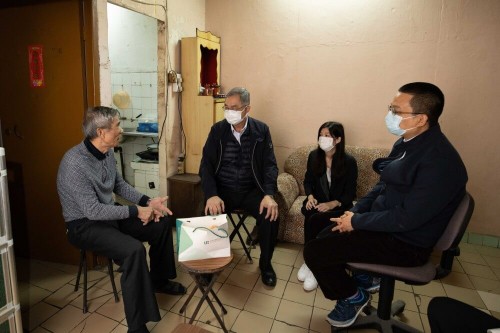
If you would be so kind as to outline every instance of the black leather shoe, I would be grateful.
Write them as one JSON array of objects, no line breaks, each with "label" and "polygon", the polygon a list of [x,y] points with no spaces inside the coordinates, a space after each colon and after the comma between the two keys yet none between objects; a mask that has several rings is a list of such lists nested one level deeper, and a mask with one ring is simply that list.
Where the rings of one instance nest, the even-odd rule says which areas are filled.
[{"label": "black leather shoe", "polygon": [[261,278],[263,283],[268,286],[272,287],[276,286],[277,281],[276,274],[271,265],[269,264],[267,268],[265,269],[261,269]]},{"label": "black leather shoe", "polygon": [[255,225],[250,234],[251,238],[247,236],[246,241],[246,245],[251,246],[249,245],[254,245],[258,244],[258,229],[257,225]]},{"label": "black leather shoe", "polygon": [[182,295],[186,294],[186,288],[181,284],[177,282],[168,280],[164,285],[158,286],[155,288],[155,292],[160,293],[162,293],[172,295]]}]

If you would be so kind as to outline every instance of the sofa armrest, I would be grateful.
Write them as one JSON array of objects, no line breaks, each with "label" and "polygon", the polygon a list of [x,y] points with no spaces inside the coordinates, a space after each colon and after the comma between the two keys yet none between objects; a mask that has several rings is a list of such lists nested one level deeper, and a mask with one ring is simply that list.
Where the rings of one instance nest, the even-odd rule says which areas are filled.
[{"label": "sofa armrest", "polygon": [[296,180],[291,174],[286,173],[282,173],[278,175],[277,182],[277,186],[278,190],[276,194],[277,202],[280,207],[280,211],[287,212],[299,194],[299,187]]},{"label": "sofa armrest", "polygon": [[287,173],[282,173],[278,175],[277,184],[278,189],[275,195],[275,200],[278,205],[279,215],[278,219],[279,223],[278,238],[280,240],[284,240],[284,236],[286,227],[286,217],[289,211],[293,204],[294,200],[298,197],[299,193],[299,187],[297,182],[291,174]]}]

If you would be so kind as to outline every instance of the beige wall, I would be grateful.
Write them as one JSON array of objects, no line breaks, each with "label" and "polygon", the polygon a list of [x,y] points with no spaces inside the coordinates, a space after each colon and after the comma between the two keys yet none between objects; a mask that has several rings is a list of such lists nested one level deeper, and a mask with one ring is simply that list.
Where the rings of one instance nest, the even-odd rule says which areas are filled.
[{"label": "beige wall", "polygon": [[[169,54],[171,58],[170,63],[170,68],[180,73],[180,39],[184,37],[192,37],[196,36],[196,28],[203,30],[205,29],[205,0],[168,0],[168,13],[169,25],[168,42]],[[168,92],[169,99],[168,116],[167,149],[167,175],[175,174],[177,170],[177,160],[181,150],[180,118],[180,114],[178,110],[178,101],[179,93],[172,93],[172,88],[169,84]]]},{"label": "beige wall", "polygon": [[499,90],[500,28],[500,0],[461,1],[457,0],[429,1],[388,0],[384,1],[356,0],[345,1],[257,0],[238,1],[226,0],[208,0],[206,8],[206,29],[222,37],[222,83],[224,90],[236,85],[247,86],[252,94],[252,115],[270,124],[280,168],[286,157],[294,147],[314,142],[318,127],[326,120],[341,121],[346,127],[348,144],[365,146],[390,147],[396,138],[387,132],[384,122],[387,106],[399,87],[405,83],[415,81],[430,81],[440,86],[446,97],[445,111],[440,121],[443,130],[461,154],[469,172],[468,189],[476,199],[476,209],[469,231],[500,236],[500,227],[496,209],[499,205],[500,170],[500,120],[497,115]]}]

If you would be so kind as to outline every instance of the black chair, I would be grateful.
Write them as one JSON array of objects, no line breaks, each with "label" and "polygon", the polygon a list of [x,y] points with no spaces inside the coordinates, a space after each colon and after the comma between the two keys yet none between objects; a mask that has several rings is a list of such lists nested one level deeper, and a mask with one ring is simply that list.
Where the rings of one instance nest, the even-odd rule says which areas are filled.
[{"label": "black chair", "polygon": [[[76,282],[74,291],[77,291],[79,287],[80,277],[83,269],[83,313],[88,313],[87,296],[87,266],[86,251],[80,248],[80,260],[79,269]],[[111,282],[115,300],[115,302],[119,302],[119,298],[114,279],[113,266],[112,260],[109,258],[107,258],[108,262],[108,272]]]},{"label": "black chair", "polygon": [[[247,246],[243,239],[243,238],[240,232],[240,228],[243,227],[247,235],[247,239],[250,239],[250,244],[253,244],[253,240],[250,232],[245,224],[245,220],[251,215],[245,211],[241,209],[236,209],[231,212],[227,214],[234,228],[230,235],[230,243],[233,239],[237,235],[242,245],[248,260],[251,265],[253,262],[250,252],[252,248],[255,248],[255,245],[250,245],[249,248]],[[238,221],[236,222],[233,216],[233,214],[238,217]]]},{"label": "black chair", "polygon": [[[381,278],[378,307],[377,309],[370,304],[364,310],[365,316],[360,315],[357,319],[348,329],[366,327],[372,327],[383,333],[393,332],[393,328],[398,332],[419,333],[420,331],[404,323],[393,318],[393,316],[399,315],[404,311],[405,303],[402,301],[397,301],[393,303],[395,285],[395,281],[398,280],[411,285],[423,285],[427,284],[433,280],[444,276],[451,271],[451,265],[453,261],[453,256],[460,253],[458,246],[461,240],[472,215],[474,208],[474,200],[470,194],[467,192],[451,218],[443,234],[435,245],[434,250],[442,253],[441,263],[436,266],[430,259],[425,265],[416,267],[402,267],[376,264],[356,263],[348,263],[348,266],[351,270],[377,276]],[[332,332],[338,332],[344,329],[332,327]]]}]

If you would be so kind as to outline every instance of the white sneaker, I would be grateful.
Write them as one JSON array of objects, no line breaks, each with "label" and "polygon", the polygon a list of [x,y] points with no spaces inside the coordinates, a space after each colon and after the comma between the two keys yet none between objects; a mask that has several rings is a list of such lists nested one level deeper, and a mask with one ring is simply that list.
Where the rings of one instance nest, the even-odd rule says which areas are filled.
[{"label": "white sneaker", "polygon": [[305,280],[310,272],[311,272],[305,263],[303,263],[303,264],[299,270],[297,275],[297,279],[302,282],[305,281]]},{"label": "white sneaker", "polygon": [[309,273],[306,278],[303,285],[304,290],[309,291],[311,291],[317,288],[318,284],[316,279],[311,271],[309,271]]}]

